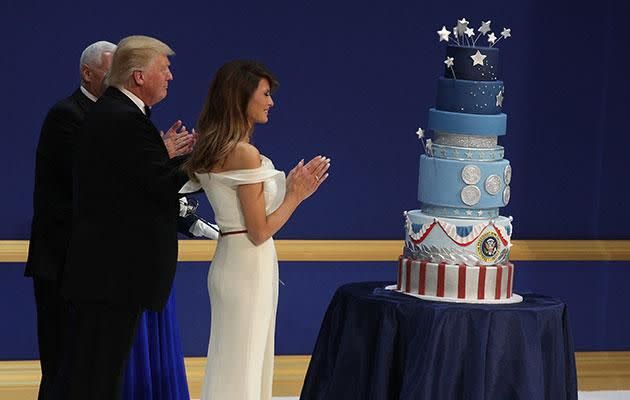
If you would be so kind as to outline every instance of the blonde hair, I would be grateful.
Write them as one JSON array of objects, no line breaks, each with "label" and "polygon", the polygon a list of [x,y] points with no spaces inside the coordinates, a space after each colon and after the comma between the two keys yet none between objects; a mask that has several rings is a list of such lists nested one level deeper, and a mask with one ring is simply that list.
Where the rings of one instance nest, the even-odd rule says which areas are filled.
[{"label": "blonde hair", "polygon": [[148,36],[135,35],[126,37],[120,41],[113,55],[111,67],[105,78],[106,84],[110,86],[124,86],[128,81],[135,70],[141,70],[149,65],[155,56],[160,55],[171,56],[175,54],[173,50],[167,45],[159,40]]},{"label": "blonde hair", "polygon": [[194,172],[207,172],[226,158],[229,153],[233,150],[238,142],[251,136],[253,129],[247,118],[247,108],[250,100],[262,79],[266,79],[273,91],[279,84],[271,73],[261,64],[253,61],[241,60],[236,60],[223,65],[217,72],[210,86],[206,100],[197,123],[198,140],[190,156],[183,166],[184,170],[192,180],[197,180]]}]

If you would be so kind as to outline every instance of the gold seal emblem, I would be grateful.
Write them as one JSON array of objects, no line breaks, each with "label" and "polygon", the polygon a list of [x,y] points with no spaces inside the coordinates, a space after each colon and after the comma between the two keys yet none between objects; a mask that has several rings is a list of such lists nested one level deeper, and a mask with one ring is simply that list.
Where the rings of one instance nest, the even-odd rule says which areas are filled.
[{"label": "gold seal emblem", "polygon": [[477,241],[477,253],[480,258],[485,262],[494,262],[500,254],[500,240],[497,234],[493,231],[489,231],[480,236]]}]

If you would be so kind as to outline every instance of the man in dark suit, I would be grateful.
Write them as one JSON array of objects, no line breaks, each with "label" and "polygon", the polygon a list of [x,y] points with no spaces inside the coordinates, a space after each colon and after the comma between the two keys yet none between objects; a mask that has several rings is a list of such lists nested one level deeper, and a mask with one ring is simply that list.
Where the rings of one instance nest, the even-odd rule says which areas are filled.
[{"label": "man in dark suit", "polygon": [[[104,89],[103,79],[110,66],[115,44],[104,41],[99,41],[88,46],[81,55],[80,64],[81,86],[71,96],[56,103],[49,112],[43,124],[37,149],[34,200],[34,209],[28,258],[25,275],[33,278],[34,289],[37,311],[38,338],[42,376],[39,391],[39,400],[52,398],[51,389],[65,351],[64,338],[68,323],[66,302],[60,294],[60,284],[70,237],[72,214],[72,150],[77,141],[77,135],[87,113]],[[180,209],[178,221],[178,231],[189,237],[202,236],[213,239],[217,238],[216,228],[190,213],[186,197],[180,198]],[[180,121],[176,121],[163,137],[170,158],[189,152],[192,137],[188,137]]]},{"label": "man in dark suit", "polygon": [[39,400],[48,399],[64,352],[64,335],[66,324],[66,305],[60,294],[60,283],[71,233],[72,207],[72,149],[77,140],[76,135],[83,122],[85,115],[102,91],[103,77],[109,69],[113,53],[116,47],[112,42],[100,41],[89,45],[81,54],[80,65],[81,86],[70,96],[56,103],[48,113],[42,127],[36,154],[35,185],[33,199],[34,212],[33,216],[30,243],[25,275],[33,278],[34,291],[37,310],[38,341],[42,375],[39,392]]},{"label": "man in dark suit", "polygon": [[82,128],[74,165],[73,228],[63,280],[63,291],[71,303],[76,316],[76,337],[73,341],[71,367],[64,375],[69,391],[65,399],[117,399],[120,395],[121,374],[132,343],[139,316],[144,309],[159,311],[164,305],[169,295],[175,271],[177,256],[176,218],[179,211],[178,191],[188,179],[179,169],[184,157],[170,158],[159,132],[150,120],[150,108],[167,96],[168,81],[172,80],[168,57],[174,53],[168,46],[156,39],[144,36],[132,36],[122,40],[114,54],[111,67],[106,80],[110,86],[88,114]]}]

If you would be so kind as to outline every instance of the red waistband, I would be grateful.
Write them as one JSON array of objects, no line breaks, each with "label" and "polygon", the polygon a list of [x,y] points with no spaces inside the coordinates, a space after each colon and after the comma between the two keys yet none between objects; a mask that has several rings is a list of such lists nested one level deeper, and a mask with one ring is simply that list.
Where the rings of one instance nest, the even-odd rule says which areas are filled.
[{"label": "red waistband", "polygon": [[238,231],[224,232],[220,232],[220,236],[225,236],[237,234],[247,233],[249,231],[245,230],[240,230]]}]

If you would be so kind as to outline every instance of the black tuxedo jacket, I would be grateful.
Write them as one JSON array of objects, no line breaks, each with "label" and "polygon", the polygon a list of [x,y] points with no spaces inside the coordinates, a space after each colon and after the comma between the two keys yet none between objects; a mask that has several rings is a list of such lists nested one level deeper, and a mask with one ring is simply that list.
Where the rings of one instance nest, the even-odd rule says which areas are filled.
[{"label": "black tuxedo jacket", "polygon": [[86,114],[94,103],[83,94],[79,88],[71,96],[60,101],[51,108],[46,117],[41,130],[36,155],[35,180],[33,199],[33,214],[30,243],[25,275],[50,280],[57,280],[61,275],[66,259],[66,253],[70,239],[72,218],[72,149],[77,140],[77,136]]},{"label": "black tuxedo jacket", "polygon": [[157,129],[130,99],[116,88],[109,88],[93,107],[82,128],[75,158],[73,197],[74,210],[72,234],[63,281],[63,294],[73,301],[102,303],[159,310],[164,306],[170,292],[177,261],[177,217],[179,208],[178,191],[188,179],[179,167],[184,158],[169,159],[167,151]]}]

